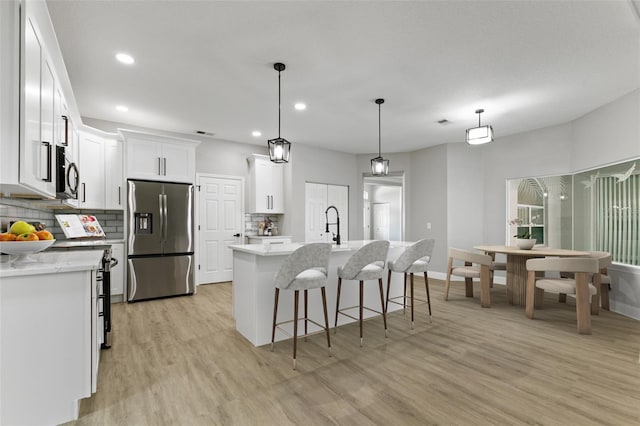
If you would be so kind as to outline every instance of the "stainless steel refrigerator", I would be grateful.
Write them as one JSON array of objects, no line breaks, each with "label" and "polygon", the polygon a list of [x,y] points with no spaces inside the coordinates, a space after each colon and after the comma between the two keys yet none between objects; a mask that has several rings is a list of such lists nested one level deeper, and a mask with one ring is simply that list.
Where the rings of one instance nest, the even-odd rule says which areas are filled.
[{"label": "stainless steel refrigerator", "polygon": [[128,221],[127,236],[128,255],[127,292],[129,302],[177,295],[194,294],[194,228],[193,185],[190,184],[129,180],[127,210]]}]

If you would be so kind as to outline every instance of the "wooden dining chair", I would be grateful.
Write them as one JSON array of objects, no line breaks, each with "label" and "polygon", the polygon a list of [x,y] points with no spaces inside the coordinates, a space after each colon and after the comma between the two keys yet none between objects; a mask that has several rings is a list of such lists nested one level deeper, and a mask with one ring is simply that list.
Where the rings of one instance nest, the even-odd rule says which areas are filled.
[{"label": "wooden dining chair", "polygon": [[[589,257],[598,260],[599,268],[599,274],[590,275],[589,280],[596,289],[597,294],[592,297],[591,312],[594,315],[598,315],[600,306],[605,310],[609,310],[609,292],[611,280],[608,274],[608,268],[612,263],[612,258],[610,253],[601,251],[594,251],[589,253]],[[574,278],[574,274],[571,272],[564,271],[559,273],[562,278]],[[559,293],[559,302],[566,303],[567,295],[563,293]]]},{"label": "wooden dining chair", "polygon": [[[536,288],[543,291],[538,297],[543,296],[543,292],[548,292],[570,294],[575,294],[576,300],[577,332],[581,334],[591,334],[591,315],[590,304],[592,297],[597,295],[597,288],[589,282],[589,274],[599,275],[599,264],[598,259],[592,258],[542,258],[540,259],[530,259],[526,261],[527,273],[526,300],[525,314],[528,318],[533,319],[536,294]],[[552,272],[569,272],[573,273],[574,278],[554,278],[542,276],[536,276],[537,272],[541,273]]]},{"label": "wooden dining chair", "polygon": [[[445,283],[444,299],[448,301],[448,297],[451,276],[457,276],[464,277],[465,283],[465,293],[466,297],[473,297],[473,278],[479,278],[481,291],[480,292],[480,301],[482,307],[490,307],[490,287],[491,273],[490,268],[493,261],[491,256],[470,251],[454,248],[449,248],[449,258],[447,270],[447,275]],[[464,262],[464,265],[453,265],[457,262]]]}]

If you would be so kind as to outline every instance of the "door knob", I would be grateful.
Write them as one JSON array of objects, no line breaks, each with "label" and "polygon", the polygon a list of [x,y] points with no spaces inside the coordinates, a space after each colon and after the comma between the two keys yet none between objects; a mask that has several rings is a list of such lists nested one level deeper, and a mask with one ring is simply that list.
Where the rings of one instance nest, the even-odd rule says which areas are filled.
[{"label": "door knob", "polygon": [[237,233],[232,236],[234,237],[239,237],[242,235],[239,233]]}]

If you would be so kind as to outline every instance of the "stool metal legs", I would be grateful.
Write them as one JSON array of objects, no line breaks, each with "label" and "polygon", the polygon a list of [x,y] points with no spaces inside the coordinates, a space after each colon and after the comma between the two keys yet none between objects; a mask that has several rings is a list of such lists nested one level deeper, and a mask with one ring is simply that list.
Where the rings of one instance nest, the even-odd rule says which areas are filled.
[{"label": "stool metal legs", "polygon": [[[296,370],[297,348],[297,342],[299,315],[299,290],[294,290],[294,317],[292,321],[285,321],[278,324],[277,322],[277,315],[279,296],[279,288],[275,288],[275,292],[274,309],[272,331],[271,347],[271,351],[273,351],[276,327],[281,324],[293,322],[293,369]],[[329,333],[329,326],[326,299],[326,292],[324,287],[321,287],[322,300],[324,320],[324,328],[327,338],[328,352],[331,357],[331,345]],[[309,321],[322,328],[322,326],[313,320],[308,318],[308,290],[304,290],[304,319],[305,323],[304,327],[305,333],[304,335],[306,339],[308,329],[307,323]]]},{"label": "stool metal legs", "polygon": [[339,276],[338,281],[337,294],[336,311],[334,327],[334,333],[337,333],[337,327],[338,315],[341,314],[358,321],[359,322],[360,336],[360,346],[363,347],[363,313],[364,309],[383,315],[383,320],[385,332],[385,337],[388,337],[388,333],[386,315],[385,297],[384,296],[383,282],[382,278],[378,278],[379,285],[381,308],[380,312],[364,306],[364,281],[359,281],[359,305],[345,308],[342,310],[352,309],[358,306],[359,310],[359,316],[356,318],[340,310],[340,299],[342,280]]},{"label": "stool metal legs", "polygon": [[414,274],[409,272],[410,278],[410,293],[409,298],[407,298],[407,273],[403,273],[404,288],[403,292],[403,296],[399,296],[391,298],[390,295],[391,269],[388,273],[387,290],[387,294],[385,312],[388,311],[388,304],[391,300],[392,303],[400,304],[401,303],[391,299],[396,299],[402,297],[403,313],[404,314],[407,304],[407,299],[410,300],[411,318],[411,329],[414,329],[414,304],[416,299],[422,302],[426,302],[428,306],[429,316],[429,322],[432,323],[432,314],[430,300],[427,271],[424,272],[425,286],[427,300],[419,299],[414,298]]}]

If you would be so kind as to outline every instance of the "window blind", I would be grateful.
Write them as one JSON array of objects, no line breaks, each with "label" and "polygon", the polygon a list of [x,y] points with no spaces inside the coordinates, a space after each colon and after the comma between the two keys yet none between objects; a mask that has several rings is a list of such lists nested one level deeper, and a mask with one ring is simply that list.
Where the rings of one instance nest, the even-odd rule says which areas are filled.
[{"label": "window blind", "polygon": [[596,250],[610,252],[613,261],[627,264],[640,265],[639,253],[640,233],[640,175],[632,175],[623,180],[616,177],[606,177],[598,178],[596,184],[595,208]]}]

